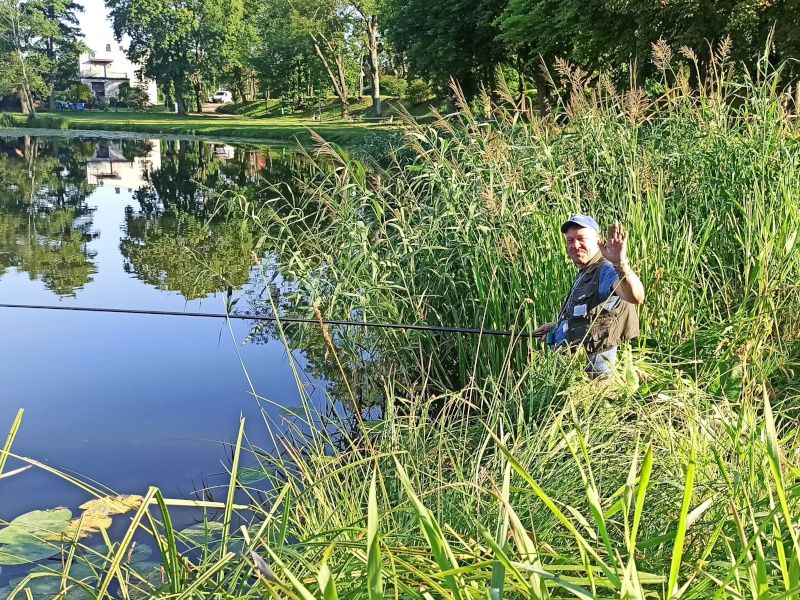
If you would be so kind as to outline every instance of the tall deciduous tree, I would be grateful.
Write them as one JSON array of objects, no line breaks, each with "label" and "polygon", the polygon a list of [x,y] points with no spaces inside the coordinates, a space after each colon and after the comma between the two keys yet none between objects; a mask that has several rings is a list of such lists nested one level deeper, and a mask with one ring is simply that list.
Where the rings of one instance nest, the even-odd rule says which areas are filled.
[{"label": "tall deciduous tree", "polygon": [[293,27],[309,36],[316,54],[322,63],[331,83],[335,93],[341,104],[341,113],[343,118],[347,118],[349,111],[349,68],[353,60],[353,48],[355,40],[355,17],[350,10],[346,10],[342,0],[287,0],[291,13]]},{"label": "tall deciduous tree", "polygon": [[242,0],[168,0],[164,2],[151,0],[105,0],[112,18],[115,34],[119,39],[126,33],[131,41],[126,54],[131,60],[142,65],[144,75],[155,79],[160,83],[172,82],[179,114],[186,114],[185,96],[191,84],[197,103],[202,102],[202,82],[218,73],[225,62],[225,54],[231,44],[234,33],[240,25],[242,16]]},{"label": "tall deciduous tree", "polygon": [[496,67],[505,60],[506,48],[497,39],[498,30],[495,23],[505,7],[505,0],[454,0],[450,2],[432,2],[428,0],[385,0],[384,19],[386,33],[394,48],[403,53],[410,64],[412,72],[446,86],[451,76],[458,80],[468,96],[477,93],[482,82],[493,88]]},{"label": "tall deciduous tree", "polygon": [[82,9],[79,5],[67,0],[0,0],[0,93],[17,94],[20,98],[23,113],[35,112],[34,98],[49,96],[54,89],[65,89],[77,78],[78,56],[83,47],[76,26],[77,19],[75,13]]},{"label": "tall deciduous tree", "polygon": [[372,99],[373,113],[375,117],[381,117],[380,78],[379,43],[379,4],[379,0],[348,0],[348,3],[359,17],[365,34],[372,87],[371,95]]}]

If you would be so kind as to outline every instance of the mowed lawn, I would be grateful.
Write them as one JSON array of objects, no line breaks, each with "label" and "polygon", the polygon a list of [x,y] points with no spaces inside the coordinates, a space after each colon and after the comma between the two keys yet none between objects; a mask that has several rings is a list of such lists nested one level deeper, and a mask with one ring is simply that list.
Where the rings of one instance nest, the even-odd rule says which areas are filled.
[{"label": "mowed lawn", "polygon": [[327,140],[338,143],[352,142],[374,132],[397,130],[398,124],[361,122],[350,122],[331,120],[318,121],[300,116],[293,116],[269,118],[256,118],[222,115],[195,115],[179,116],[171,113],[120,111],[87,111],[79,112],[38,113],[36,122],[30,123],[20,115],[14,115],[15,125],[22,126],[66,129],[73,130],[99,130],[194,136],[208,136],[220,139],[259,141],[297,141],[306,144],[312,141],[312,130]]}]

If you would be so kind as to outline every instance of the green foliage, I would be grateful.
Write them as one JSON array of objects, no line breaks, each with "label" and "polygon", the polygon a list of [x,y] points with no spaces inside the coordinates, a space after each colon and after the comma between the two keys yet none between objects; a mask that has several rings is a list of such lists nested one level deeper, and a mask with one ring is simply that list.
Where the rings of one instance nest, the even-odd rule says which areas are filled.
[{"label": "green foliage", "polygon": [[428,83],[418,78],[412,80],[408,85],[405,96],[412,104],[421,104],[434,96],[434,92],[432,86]]},{"label": "green foliage", "polygon": [[451,77],[459,81],[469,96],[477,94],[481,81],[493,88],[495,70],[497,65],[506,59],[506,48],[496,40],[498,32],[496,22],[505,5],[505,1],[489,0],[459,0],[451,2],[431,2],[427,0],[385,0],[384,19],[386,34],[394,49],[406,57],[410,63],[412,75],[435,81],[441,88],[447,88]]},{"label": "green foliage", "polygon": [[380,82],[382,96],[405,97],[409,84],[405,79],[389,75],[382,75]]},{"label": "green foliage", "polygon": [[0,94],[22,94],[22,86],[28,86],[32,94],[42,97],[48,96],[55,90],[64,90],[74,82],[78,75],[78,58],[81,51],[85,48],[81,41],[81,34],[78,27],[77,14],[83,8],[71,0],[3,0],[0,4],[0,81]]},{"label": "green foliage", "polygon": [[243,11],[243,0],[200,0],[188,3],[175,2],[155,3],[144,0],[107,0],[116,36],[128,35],[131,41],[126,53],[130,60],[141,64],[144,76],[154,79],[163,86],[171,85],[180,113],[185,113],[184,97],[191,90],[202,99],[203,82],[212,79],[221,72],[226,62],[226,54],[241,22]]},{"label": "green foliage", "polygon": [[[528,339],[452,338],[417,332],[312,332],[319,346],[309,349],[287,323],[274,324],[299,383],[300,408],[266,421],[270,438],[281,440],[278,454],[246,446],[243,421],[232,449],[225,502],[171,500],[152,487],[122,537],[98,549],[83,542],[67,544],[59,557],[15,584],[21,590],[41,577],[72,587],[71,564],[94,567],[81,588],[96,599],[117,584],[121,598],[399,597],[406,598],[792,598],[800,588],[796,523],[800,517],[800,438],[796,433],[800,331],[798,235],[800,231],[800,143],[774,74],[763,69],[754,80],[711,79],[691,90],[683,67],[664,69],[662,95],[652,100],[636,89],[617,94],[603,77],[591,86],[563,63],[570,94],[557,89],[552,121],[509,105],[491,105],[493,120],[480,119],[467,110],[429,126],[411,125],[395,164],[371,172],[334,144],[319,147],[325,159],[301,188],[264,204],[236,197],[269,259],[263,302],[276,312],[342,318],[526,330],[552,317],[575,275],[563,252],[560,222],[576,210],[594,213],[604,225],[620,219],[630,231],[631,258],[646,287],[642,344],[624,349],[615,376],[601,383],[584,378],[583,357],[553,353]],[[382,420],[368,420],[367,387],[352,376],[348,404],[312,400],[293,358],[299,348],[322,355],[345,376],[365,354],[382,373]],[[203,525],[183,534],[172,526],[172,506],[219,511],[219,520],[198,515]],[[197,190],[186,188],[159,201],[174,214],[198,198]],[[159,550],[159,564],[139,561],[131,549],[134,539],[149,539]],[[68,474],[59,474],[92,495],[106,495]]]},{"label": "green foliage", "polygon": [[94,97],[91,89],[87,84],[79,83],[74,83],[65,90],[55,95],[60,100],[76,103],[81,102],[87,103]]},{"label": "green foliage", "polygon": [[130,108],[137,110],[145,110],[149,105],[149,97],[146,89],[142,86],[132,86],[127,82],[123,82],[120,86],[118,95],[116,99],[118,106]]}]

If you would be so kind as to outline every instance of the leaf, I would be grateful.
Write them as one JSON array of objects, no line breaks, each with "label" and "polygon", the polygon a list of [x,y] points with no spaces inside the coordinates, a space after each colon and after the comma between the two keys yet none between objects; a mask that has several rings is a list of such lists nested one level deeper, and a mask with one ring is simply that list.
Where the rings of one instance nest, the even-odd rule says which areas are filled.
[{"label": "leaf", "polygon": [[61,546],[45,542],[31,542],[27,543],[12,544],[0,546],[0,565],[16,565],[32,563],[52,556],[61,551]]},{"label": "leaf", "polygon": [[695,465],[694,446],[690,450],[689,464],[688,464],[682,505],[676,531],[668,583],[667,590],[667,600],[674,597],[678,589],[677,584],[683,553],[683,547],[686,531],[688,526],[687,521],[693,489],[695,473]]},{"label": "leaf", "polygon": [[82,504],[79,508],[83,509],[86,513],[90,513],[98,515],[112,515],[123,514],[137,508],[141,505],[143,498],[137,495],[119,495],[94,499]]},{"label": "leaf", "polygon": [[51,536],[47,539],[59,539],[70,540],[84,538],[103,529],[107,529],[112,526],[112,521],[111,517],[103,514],[84,513],[81,517],[70,521],[67,528],[62,533]]},{"label": "leaf", "polygon": [[247,467],[240,470],[238,476],[239,482],[243,484],[250,484],[267,479],[268,475],[265,470],[257,467]]},{"label": "leaf", "polygon": [[48,536],[47,539],[55,540],[60,539],[68,540],[85,538],[103,529],[108,529],[112,524],[112,515],[123,514],[140,506],[143,500],[141,496],[135,495],[118,495],[92,499],[79,506],[84,512],[80,516],[70,521],[65,529],[58,534]]},{"label": "leaf", "polygon": [[195,524],[180,531],[179,534],[196,543],[201,544],[220,534],[223,528],[223,524],[216,521],[208,521]]},{"label": "leaf", "polygon": [[64,531],[67,527],[72,514],[69,509],[61,507],[47,510],[37,510],[26,513],[16,518],[0,531],[0,544],[13,544],[34,543],[50,536]]},{"label": "leaf", "polygon": [[371,600],[378,600],[383,598],[383,591],[381,555],[379,532],[379,517],[377,504],[376,483],[376,474],[374,471],[369,491],[368,506],[367,549],[367,566],[368,598]]},{"label": "leaf", "polygon": [[[456,558],[443,534],[440,526],[430,510],[426,508],[415,492],[408,476],[401,463],[395,457],[395,463],[398,477],[415,510],[420,528],[428,543],[434,558],[442,571],[449,571],[459,568]],[[453,575],[446,575],[445,583],[455,599],[459,600],[463,597],[461,592],[460,585]]]}]

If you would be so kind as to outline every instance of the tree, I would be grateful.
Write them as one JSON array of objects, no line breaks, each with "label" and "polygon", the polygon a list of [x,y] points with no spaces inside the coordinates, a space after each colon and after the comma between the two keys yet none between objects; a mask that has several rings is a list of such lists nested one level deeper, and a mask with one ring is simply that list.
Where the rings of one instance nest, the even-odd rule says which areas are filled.
[{"label": "tree", "polygon": [[131,41],[126,53],[131,61],[142,64],[144,76],[154,79],[162,85],[172,82],[178,114],[186,114],[185,96],[190,85],[199,109],[201,109],[203,81],[214,77],[224,67],[227,48],[242,19],[242,0],[168,0],[164,2],[153,2],[149,0],[106,0],[117,38],[128,35]]},{"label": "tree", "polygon": [[85,48],[81,41],[81,35],[77,25],[77,12],[83,10],[81,6],[70,0],[0,0],[0,92],[19,94],[23,112],[35,112],[34,97],[52,96],[53,92],[66,90],[77,79],[79,54]]},{"label": "tree", "polygon": [[282,96],[291,97],[299,100],[302,95],[313,95],[314,91],[330,82],[328,75],[318,57],[311,38],[307,32],[296,27],[297,21],[287,9],[285,2],[280,1],[265,2],[254,21],[257,42],[254,46],[250,63],[259,76],[261,90],[267,99]]},{"label": "tree", "polygon": [[52,92],[65,91],[79,79],[79,56],[88,49],[83,43],[77,13],[82,12],[84,7],[71,0],[31,0],[31,5],[43,15],[41,37],[37,45],[39,50],[46,57],[49,68],[43,77]]},{"label": "tree", "polygon": [[373,114],[376,118],[381,116],[380,79],[379,44],[378,14],[379,10],[379,0],[349,0],[348,3],[360,18],[365,35],[372,86],[371,96],[372,98]]},{"label": "tree", "polygon": [[506,48],[497,38],[499,31],[495,22],[503,10],[506,0],[454,0],[450,2],[431,2],[427,0],[385,0],[384,15],[386,34],[395,50],[402,53],[410,63],[411,73],[436,82],[443,87],[447,86],[451,77],[458,80],[467,96],[473,96],[478,93],[482,82],[493,90],[496,67],[506,59]]},{"label": "tree", "polygon": [[20,0],[0,0],[0,51],[2,51],[2,62],[0,66],[0,88],[5,92],[19,95],[22,114],[35,113],[34,95],[37,93],[44,94],[48,93],[48,87],[42,76],[50,68],[46,57],[35,51],[35,44],[44,28],[42,15],[29,4]]},{"label": "tree", "polygon": [[349,75],[348,71],[352,70],[355,40],[355,18],[351,11],[345,10],[341,0],[287,0],[291,11],[292,28],[305,33],[312,40],[314,51],[322,63],[341,105],[341,116],[347,118],[349,111]]}]

